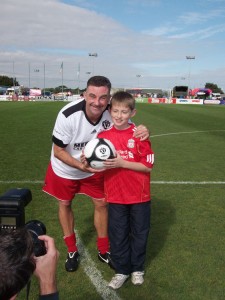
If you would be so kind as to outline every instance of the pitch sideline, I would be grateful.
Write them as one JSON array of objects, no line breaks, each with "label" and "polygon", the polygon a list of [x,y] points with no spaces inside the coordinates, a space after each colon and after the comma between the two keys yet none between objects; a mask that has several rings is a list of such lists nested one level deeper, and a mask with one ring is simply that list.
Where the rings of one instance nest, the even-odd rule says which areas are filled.
[{"label": "pitch sideline", "polygon": [[[225,184],[225,181],[151,181],[151,184],[162,184],[167,185],[165,184],[172,185],[211,185],[221,185]],[[0,180],[0,184],[12,184],[16,183],[17,184],[43,184],[44,182],[40,180],[33,180],[35,181],[29,180],[9,180],[11,181],[5,180]]]},{"label": "pitch sideline", "polygon": [[110,289],[108,286],[108,281],[104,280],[101,273],[91,258],[88,251],[84,246],[81,239],[80,239],[78,231],[76,229],[76,236],[80,255],[81,254],[80,258],[80,262],[84,271],[91,281],[92,283],[95,287],[98,293],[101,297],[102,299],[106,300],[110,299],[111,300],[121,300],[121,299],[114,290]]},{"label": "pitch sideline", "polygon": [[149,136],[152,138],[157,137],[167,136],[174,135],[189,134],[200,133],[215,132],[224,132],[225,130],[208,130],[204,131],[192,131],[180,132],[176,132],[161,134]]}]

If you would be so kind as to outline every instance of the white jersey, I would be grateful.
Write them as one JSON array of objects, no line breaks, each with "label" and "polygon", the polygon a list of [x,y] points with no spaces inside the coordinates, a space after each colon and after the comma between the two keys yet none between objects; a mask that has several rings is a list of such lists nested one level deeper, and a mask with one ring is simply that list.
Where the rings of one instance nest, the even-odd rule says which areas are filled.
[{"label": "white jersey", "polygon": [[[72,102],[63,107],[59,113],[57,117],[53,132],[52,140],[54,144],[60,147],[65,148],[68,153],[76,159],[79,160],[83,150],[86,144],[91,140],[97,137],[97,134],[106,129],[110,128],[112,125],[112,120],[107,108],[103,113],[98,122],[95,124],[89,120],[85,111],[86,101],[82,100],[76,103]],[[51,161],[52,167],[55,173],[59,176],[63,178],[72,179],[80,179],[89,177],[93,175],[92,173],[83,172],[64,163],[55,157],[53,151],[53,147],[52,145],[51,157]]]}]

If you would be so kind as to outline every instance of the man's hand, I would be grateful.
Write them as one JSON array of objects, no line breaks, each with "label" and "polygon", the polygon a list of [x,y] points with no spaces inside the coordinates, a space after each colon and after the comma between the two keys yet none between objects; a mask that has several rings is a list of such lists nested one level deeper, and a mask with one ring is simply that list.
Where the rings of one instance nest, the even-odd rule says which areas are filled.
[{"label": "man's hand", "polygon": [[146,140],[149,138],[150,134],[148,128],[143,125],[138,125],[140,126],[137,126],[135,131],[134,133],[134,137],[136,138],[140,138],[141,141]]},{"label": "man's hand", "polygon": [[55,246],[54,239],[46,235],[44,235],[37,237],[41,240],[44,241],[47,253],[43,256],[35,257],[36,263],[36,268],[34,273],[37,278],[39,279],[40,289],[40,295],[44,295],[54,293],[57,291],[56,276],[56,272],[58,259],[59,257],[59,253]]},{"label": "man's hand", "polygon": [[80,160],[83,166],[82,169],[82,171],[87,172],[94,173],[98,173],[103,171],[106,169],[95,169],[91,167],[86,159],[84,153],[83,155],[83,151],[80,157]]}]

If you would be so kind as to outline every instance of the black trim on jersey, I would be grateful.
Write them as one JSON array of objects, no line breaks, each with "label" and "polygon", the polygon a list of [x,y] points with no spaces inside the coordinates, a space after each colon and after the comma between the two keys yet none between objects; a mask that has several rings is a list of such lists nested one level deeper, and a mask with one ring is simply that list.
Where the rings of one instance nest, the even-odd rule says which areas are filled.
[{"label": "black trim on jersey", "polygon": [[[83,111],[86,118],[89,123],[94,126],[98,124],[100,121],[104,112],[100,116],[98,121],[94,123],[90,120],[86,113],[86,102],[87,101],[83,100],[82,101],[68,108],[64,111],[62,112],[66,118],[68,117],[74,113],[78,112],[79,111]],[[108,104],[105,110],[105,111],[108,110],[109,106]]]},{"label": "black trim on jersey", "polygon": [[[100,121],[104,112],[107,110],[108,110],[109,105],[107,105],[106,109],[105,109],[99,118],[97,122],[95,122],[95,123],[90,120],[86,113],[86,109],[85,110],[84,108],[84,113],[87,120],[91,125],[96,126]],[[85,108],[86,108],[86,100],[85,102]]]},{"label": "black trim on jersey", "polygon": [[65,144],[60,140],[53,135],[52,138],[52,142],[57,146],[61,147],[62,148],[66,148],[67,144]]},{"label": "black trim on jersey", "polygon": [[82,102],[76,103],[72,106],[66,109],[62,112],[66,118],[73,114],[74,113],[80,111],[84,111],[85,113],[85,105],[86,101],[84,100],[80,101]]}]

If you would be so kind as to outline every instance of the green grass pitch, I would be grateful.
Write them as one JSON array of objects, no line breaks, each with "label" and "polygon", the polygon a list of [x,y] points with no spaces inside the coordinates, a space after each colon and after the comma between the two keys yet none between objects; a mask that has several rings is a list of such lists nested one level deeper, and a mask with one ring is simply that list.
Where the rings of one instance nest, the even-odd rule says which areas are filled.
[{"label": "green grass pitch", "polygon": [[[141,287],[134,287],[129,279],[121,289],[116,292],[116,296],[106,299],[195,300],[199,299],[210,300],[220,300],[225,299],[225,241],[224,237],[225,225],[225,106],[174,105],[162,104],[137,104],[137,114],[133,120],[137,124],[145,124],[151,132],[151,140],[155,155],[155,165],[151,175],[152,209],[152,223],[147,252],[145,282]],[[47,228],[47,233],[55,238],[56,244],[60,252],[60,257],[57,274],[61,300],[87,299],[98,300],[102,298],[87,275],[82,263],[76,273],[67,273],[64,269],[66,250],[62,240],[62,233],[58,222],[56,201],[43,193],[41,189],[47,165],[50,157],[52,129],[58,112],[66,103],[62,102],[0,102],[0,193],[2,194],[9,189],[18,187],[29,188],[32,192],[33,198],[26,208],[26,221],[33,219],[38,219],[44,222]],[[93,207],[91,202],[86,196],[79,196],[73,203],[76,220],[76,227],[86,251],[100,273],[104,281],[108,282],[113,275],[113,271],[97,260],[95,229],[93,225]],[[38,291],[36,280],[32,279],[29,300],[37,299]],[[25,291],[19,295],[18,300],[25,300]]]}]

